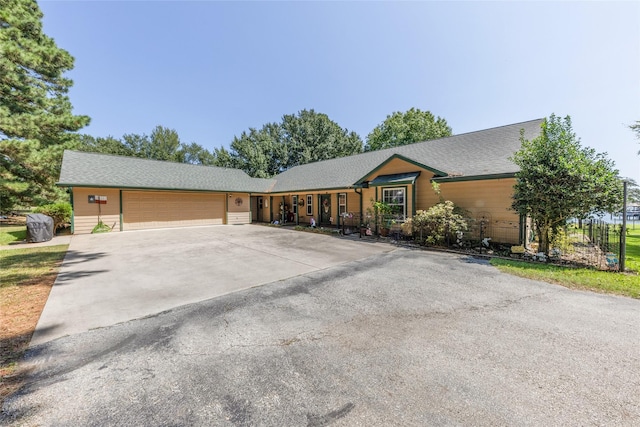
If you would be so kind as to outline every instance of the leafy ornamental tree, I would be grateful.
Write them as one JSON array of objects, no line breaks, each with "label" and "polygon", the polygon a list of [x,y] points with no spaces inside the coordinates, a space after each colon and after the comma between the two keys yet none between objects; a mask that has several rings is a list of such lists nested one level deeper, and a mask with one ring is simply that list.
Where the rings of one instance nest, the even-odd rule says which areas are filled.
[{"label": "leafy ornamental tree", "polygon": [[60,198],[64,193],[54,185],[59,169],[63,146],[74,140],[73,133],[89,123],[89,117],[73,115],[71,103],[66,95],[73,82],[63,74],[73,68],[74,59],[68,52],[58,47],[53,40],[42,32],[42,13],[34,0],[0,0],[0,210],[8,211],[18,204],[39,204],[45,201]]},{"label": "leafy ornamental tree", "polygon": [[621,207],[622,197],[622,185],[612,161],[606,158],[606,154],[597,154],[593,149],[581,147],[580,142],[572,130],[570,116],[563,119],[552,115],[541,124],[542,133],[531,141],[525,139],[522,130],[520,140],[523,147],[511,158],[521,169],[516,175],[517,180],[512,208],[522,215],[528,215],[535,223],[540,244],[539,251],[549,254],[551,236],[571,218],[584,218],[591,214],[617,211]]},{"label": "leafy ornamental tree", "polygon": [[250,128],[248,132],[243,132],[240,137],[235,137],[230,146],[230,153],[222,148],[216,151],[216,165],[221,166],[241,168],[251,176],[264,178],[273,176],[285,170],[295,166],[312,162],[357,154],[362,151],[362,142],[359,136],[354,132],[350,132],[328,118],[325,114],[317,113],[313,110],[302,110],[296,115],[284,115],[281,123],[267,123],[260,129]]},{"label": "leafy ornamental tree", "polygon": [[452,130],[444,118],[436,117],[429,111],[421,111],[420,109],[412,108],[404,113],[399,112],[395,112],[390,115],[367,136],[367,141],[365,147],[365,151],[373,151],[393,147],[450,136],[452,135]]}]

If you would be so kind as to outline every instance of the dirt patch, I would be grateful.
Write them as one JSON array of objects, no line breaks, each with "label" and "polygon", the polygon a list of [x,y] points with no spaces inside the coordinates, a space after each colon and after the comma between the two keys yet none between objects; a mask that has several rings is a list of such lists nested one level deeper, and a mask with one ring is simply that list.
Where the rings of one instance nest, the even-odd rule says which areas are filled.
[{"label": "dirt patch", "polygon": [[0,406],[6,397],[19,389],[22,385],[27,372],[25,368],[19,366],[18,362],[28,347],[30,340],[49,295],[52,286],[57,275],[57,271],[19,285],[0,289]]}]

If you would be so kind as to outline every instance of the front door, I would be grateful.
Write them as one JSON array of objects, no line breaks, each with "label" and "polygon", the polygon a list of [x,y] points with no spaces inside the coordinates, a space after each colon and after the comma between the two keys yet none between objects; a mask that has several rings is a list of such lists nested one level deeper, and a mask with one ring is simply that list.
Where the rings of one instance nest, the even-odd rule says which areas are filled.
[{"label": "front door", "polygon": [[331,195],[320,195],[320,224],[330,224],[331,214]]},{"label": "front door", "polygon": [[257,197],[257,216],[256,220],[259,222],[262,222],[263,220],[263,197]]}]

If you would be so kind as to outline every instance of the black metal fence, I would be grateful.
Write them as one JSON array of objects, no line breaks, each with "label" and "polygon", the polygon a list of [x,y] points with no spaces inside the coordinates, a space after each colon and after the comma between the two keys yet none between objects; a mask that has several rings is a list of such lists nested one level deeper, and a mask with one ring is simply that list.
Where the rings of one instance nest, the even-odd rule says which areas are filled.
[{"label": "black metal fence", "polygon": [[[571,222],[553,237],[550,254],[552,261],[568,264],[590,266],[602,269],[617,270],[619,266],[621,226],[600,220],[589,220],[580,222]],[[537,237],[534,231],[528,228],[528,233],[522,233],[520,222],[497,220],[492,220],[487,214],[474,218],[468,218],[468,230],[455,234],[449,234],[444,241],[438,244],[452,248],[490,250],[495,253],[507,256],[511,256],[511,245],[526,244],[529,254],[537,255]],[[423,244],[427,244],[427,237],[417,232],[411,233],[401,227],[406,218],[396,215],[375,218],[371,213],[349,212],[340,216],[339,223],[334,225],[344,235],[358,235],[364,237],[389,237],[394,240]]]},{"label": "black metal fence", "polygon": [[601,220],[572,221],[565,227],[562,234],[556,237],[553,243],[553,249],[564,261],[581,265],[593,266],[602,269],[619,270],[620,243],[622,229],[621,225],[611,224]]}]

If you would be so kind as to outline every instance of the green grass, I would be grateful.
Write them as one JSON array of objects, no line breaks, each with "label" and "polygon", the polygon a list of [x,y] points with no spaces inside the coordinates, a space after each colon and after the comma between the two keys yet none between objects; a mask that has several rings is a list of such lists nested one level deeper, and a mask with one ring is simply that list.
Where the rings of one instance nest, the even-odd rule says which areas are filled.
[{"label": "green grass", "polygon": [[626,264],[625,266],[627,270],[633,270],[640,273],[640,226],[636,226],[634,229],[628,228],[629,232],[626,238]]},{"label": "green grass", "polygon": [[57,267],[64,257],[67,251],[68,245],[58,245],[45,247],[5,250],[0,250],[0,289],[21,285],[25,283],[37,280],[50,274],[55,274]]},{"label": "green grass", "polygon": [[13,242],[20,241],[26,239],[26,226],[22,225],[16,226],[4,225],[0,227],[0,246],[7,245]]},{"label": "green grass", "polygon": [[634,298],[640,298],[640,276],[633,274],[625,274],[582,268],[563,267],[538,263],[532,263],[494,258],[490,263],[501,271],[521,277],[558,284],[570,288],[584,289],[627,296]]}]

